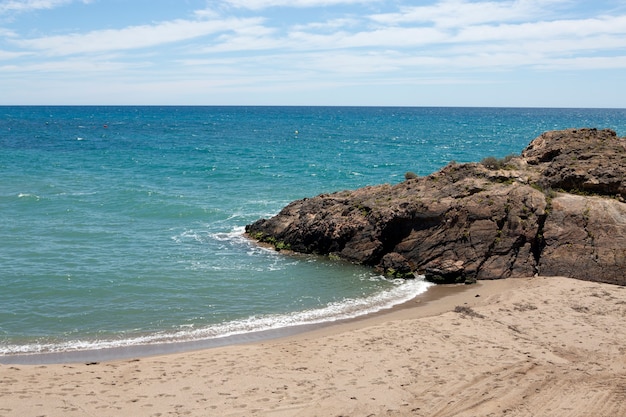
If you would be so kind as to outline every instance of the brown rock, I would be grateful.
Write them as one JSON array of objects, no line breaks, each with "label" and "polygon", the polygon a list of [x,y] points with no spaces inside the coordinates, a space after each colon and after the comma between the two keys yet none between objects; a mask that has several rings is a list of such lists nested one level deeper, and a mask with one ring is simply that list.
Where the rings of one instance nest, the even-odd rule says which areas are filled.
[{"label": "brown rock", "polygon": [[571,129],[571,130],[547,132],[535,139],[522,155],[526,160],[528,164],[539,166],[542,177],[538,183],[545,188],[549,187],[570,192],[588,193],[612,196],[618,196],[622,199],[626,198],[626,138],[618,138],[615,132],[610,130],[584,129]]},{"label": "brown rock", "polygon": [[[506,169],[488,168],[480,164],[451,164],[428,177],[412,178],[393,186],[388,184],[320,196],[291,203],[272,219],[258,221],[246,227],[248,234],[262,241],[284,242],[296,251],[326,255],[332,253],[350,261],[404,274],[409,269],[437,282],[472,282],[477,279],[493,279],[528,276],[538,273],[545,275],[563,275],[581,279],[626,284],[626,204],[622,203],[625,193],[626,141],[607,130],[581,129],[546,133],[534,140],[521,156],[507,162]],[[563,191],[573,191],[590,195],[573,195]]]},{"label": "brown rock", "polygon": [[377,268],[385,274],[395,277],[404,278],[415,278],[413,273],[414,267],[410,261],[402,255],[396,252],[386,253],[382,258]]}]

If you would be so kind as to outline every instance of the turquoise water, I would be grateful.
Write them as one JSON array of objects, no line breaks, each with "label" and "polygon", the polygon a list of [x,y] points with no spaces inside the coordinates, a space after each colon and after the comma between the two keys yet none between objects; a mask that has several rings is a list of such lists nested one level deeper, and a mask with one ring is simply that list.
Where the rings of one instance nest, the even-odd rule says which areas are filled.
[{"label": "turquoise water", "polygon": [[423,281],[387,281],[369,269],[309,256],[290,256],[257,247],[242,237],[243,227],[261,217],[271,216],[292,200],[333,191],[402,180],[407,170],[426,176],[454,159],[458,162],[477,161],[488,155],[501,156],[520,151],[535,137],[547,130],[575,127],[611,128],[626,136],[626,110],[583,109],[380,108],[303,107],[0,107],[0,354],[47,352],[202,339],[300,324],[323,322],[364,314],[400,303],[427,289]]}]

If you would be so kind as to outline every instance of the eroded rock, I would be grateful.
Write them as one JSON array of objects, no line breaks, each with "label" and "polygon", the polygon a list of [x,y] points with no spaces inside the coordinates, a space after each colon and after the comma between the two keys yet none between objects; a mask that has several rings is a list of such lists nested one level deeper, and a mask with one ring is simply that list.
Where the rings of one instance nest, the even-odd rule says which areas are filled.
[{"label": "eroded rock", "polygon": [[510,160],[504,168],[488,168],[480,164],[451,164],[428,177],[410,178],[396,186],[387,184],[324,195],[292,202],[273,218],[260,220],[246,227],[247,234],[261,241],[281,242],[296,251],[326,255],[331,253],[349,261],[372,266],[399,276],[415,271],[436,282],[472,282],[476,280],[541,275],[561,275],[588,280],[626,284],[626,208],[625,199],[626,141],[610,130],[574,129],[545,133],[531,143],[521,156]]}]

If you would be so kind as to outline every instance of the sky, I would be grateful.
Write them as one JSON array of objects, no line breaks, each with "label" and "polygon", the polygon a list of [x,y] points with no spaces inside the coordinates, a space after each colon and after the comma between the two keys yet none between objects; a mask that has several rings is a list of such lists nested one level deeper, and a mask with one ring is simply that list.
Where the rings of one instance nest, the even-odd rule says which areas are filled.
[{"label": "sky", "polygon": [[0,0],[0,105],[290,105],[568,107],[626,108],[626,2],[622,0]]}]

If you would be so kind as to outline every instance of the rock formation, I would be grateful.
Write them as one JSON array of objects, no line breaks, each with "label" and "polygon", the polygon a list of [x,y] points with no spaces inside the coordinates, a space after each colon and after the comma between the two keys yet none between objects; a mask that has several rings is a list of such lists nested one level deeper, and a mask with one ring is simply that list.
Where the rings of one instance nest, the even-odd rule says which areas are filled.
[{"label": "rock formation", "polygon": [[442,283],[540,275],[560,275],[587,280],[626,285],[626,138],[620,138],[611,130],[571,129],[545,133],[531,142],[520,156],[499,160],[487,157],[482,163],[450,164],[438,172],[425,177],[411,178],[397,185],[386,184],[322,195],[293,202],[271,219],[262,219],[246,227],[247,234],[254,239],[299,252],[336,256],[356,263],[373,266],[390,275],[406,277],[424,273],[430,281]]}]

